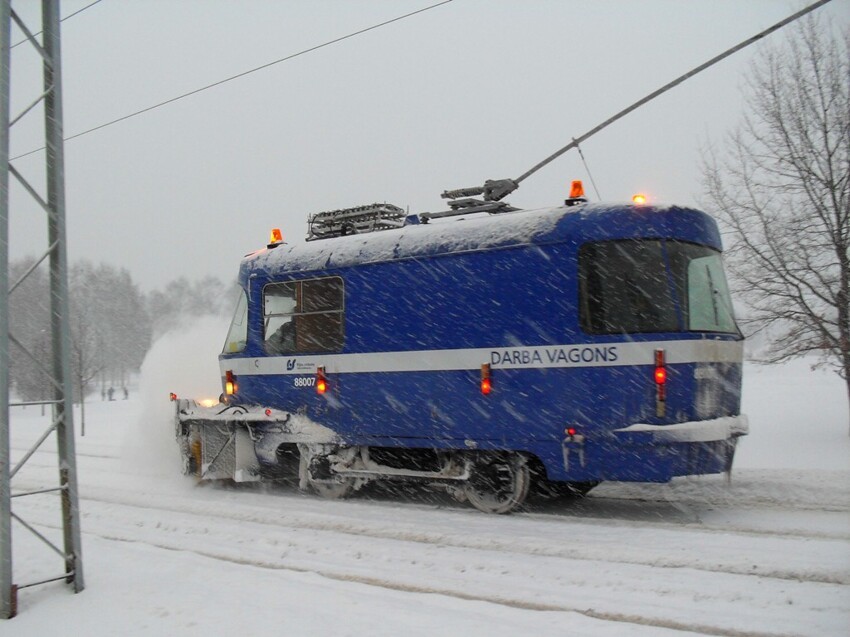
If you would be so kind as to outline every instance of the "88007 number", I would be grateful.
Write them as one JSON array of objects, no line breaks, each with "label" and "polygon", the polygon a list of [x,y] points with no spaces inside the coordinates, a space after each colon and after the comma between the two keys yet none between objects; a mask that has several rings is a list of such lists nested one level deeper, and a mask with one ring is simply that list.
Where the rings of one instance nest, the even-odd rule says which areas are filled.
[{"label": "88007 number", "polygon": [[305,387],[315,387],[316,378],[311,376],[309,377],[298,377],[294,378],[294,386],[298,388]]}]

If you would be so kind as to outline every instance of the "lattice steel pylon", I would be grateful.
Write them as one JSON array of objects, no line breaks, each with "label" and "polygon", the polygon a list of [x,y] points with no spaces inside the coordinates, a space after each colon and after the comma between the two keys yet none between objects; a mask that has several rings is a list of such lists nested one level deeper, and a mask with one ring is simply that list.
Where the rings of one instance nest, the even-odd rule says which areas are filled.
[{"label": "lattice steel pylon", "polygon": [[[68,276],[65,218],[64,158],[59,0],[42,0],[42,30],[40,43],[12,8],[10,0],[0,0],[0,618],[12,618],[17,611],[17,589],[64,579],[76,593],[84,589],[77,487],[71,375]],[[32,269],[10,286],[9,275],[9,177],[10,173],[48,215],[48,247],[34,268],[47,260],[49,264],[52,349],[52,370],[43,369],[51,381],[54,399],[39,402],[53,406],[53,422],[29,451],[12,468],[10,450],[10,408],[18,405],[10,403],[9,376],[10,342],[37,364],[38,360],[9,333],[9,302],[20,283],[31,273]],[[55,431],[58,453],[59,486],[28,493],[15,493],[13,497],[59,492],[62,511],[64,545],[61,549],[12,511],[11,479],[35,452]],[[42,196],[9,161],[11,126],[41,102],[44,108],[45,130],[46,196]],[[11,48],[10,37],[12,20],[43,59],[44,92],[16,118],[10,120]],[[65,571],[62,575],[16,586],[13,579],[12,519],[41,540],[62,557]]]}]

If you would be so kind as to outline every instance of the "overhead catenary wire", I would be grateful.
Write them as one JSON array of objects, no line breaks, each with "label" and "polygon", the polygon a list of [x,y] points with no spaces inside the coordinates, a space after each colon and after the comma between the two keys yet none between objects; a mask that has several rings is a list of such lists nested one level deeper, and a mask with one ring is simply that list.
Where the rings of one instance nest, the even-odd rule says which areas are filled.
[{"label": "overhead catenary wire", "polygon": [[[103,0],[95,0],[87,5],[81,8],[76,11],[71,13],[60,20],[62,22],[83,12],[95,5],[101,2]],[[13,49],[22,44],[28,41],[28,37],[21,40],[10,46],[10,49]],[[33,34],[33,36],[39,36],[42,32],[40,31]]]},{"label": "overhead catenary wire", "polygon": [[[517,178],[513,180],[514,190],[518,187],[519,183],[554,160],[618,120],[640,107],[683,82],[740,50],[758,41],[777,30],[813,11],[832,0],[819,0],[799,11],[705,62],[651,93],[616,114],[577,138],[573,138],[571,142],[537,164]],[[503,194],[508,194],[513,190],[509,190]]]},{"label": "overhead catenary wire", "polygon": [[[434,4],[359,30],[300,51],[212,83],[131,113],[86,130],[63,138],[66,142],[113,125],[205,91],[281,63],[288,61],[306,54],[341,42],[391,24],[453,2],[453,0],[443,0]],[[44,146],[31,151],[11,157],[10,161],[22,158],[44,150]]]}]

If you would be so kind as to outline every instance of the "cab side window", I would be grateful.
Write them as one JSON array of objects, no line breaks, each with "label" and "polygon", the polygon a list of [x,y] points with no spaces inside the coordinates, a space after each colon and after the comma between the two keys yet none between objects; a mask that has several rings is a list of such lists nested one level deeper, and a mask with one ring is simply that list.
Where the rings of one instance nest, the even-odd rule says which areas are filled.
[{"label": "cab side window", "polygon": [[265,350],[269,354],[314,353],[340,351],[344,341],[344,287],[341,277],[322,278],[269,284],[264,289],[264,330]]}]

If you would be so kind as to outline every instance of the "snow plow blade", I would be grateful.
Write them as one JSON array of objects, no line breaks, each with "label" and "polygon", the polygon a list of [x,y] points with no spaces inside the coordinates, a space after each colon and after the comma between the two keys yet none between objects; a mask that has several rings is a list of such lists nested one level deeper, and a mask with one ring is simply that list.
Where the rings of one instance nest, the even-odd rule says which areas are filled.
[{"label": "snow plow blade", "polygon": [[230,479],[236,482],[249,482],[261,480],[260,467],[255,453],[251,430],[252,425],[262,415],[264,422],[270,419],[264,414],[252,414],[245,410],[221,404],[211,407],[204,407],[191,400],[179,399],[175,401],[175,431],[183,461],[183,474],[196,476],[202,480]]}]

